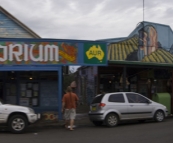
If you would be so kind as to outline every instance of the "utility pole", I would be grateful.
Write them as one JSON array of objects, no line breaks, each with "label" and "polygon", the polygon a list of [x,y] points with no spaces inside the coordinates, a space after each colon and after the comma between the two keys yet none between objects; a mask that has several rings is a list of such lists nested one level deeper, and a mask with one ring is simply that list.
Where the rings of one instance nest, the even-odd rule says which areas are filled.
[{"label": "utility pole", "polygon": [[143,23],[144,21],[144,0],[143,1]]}]

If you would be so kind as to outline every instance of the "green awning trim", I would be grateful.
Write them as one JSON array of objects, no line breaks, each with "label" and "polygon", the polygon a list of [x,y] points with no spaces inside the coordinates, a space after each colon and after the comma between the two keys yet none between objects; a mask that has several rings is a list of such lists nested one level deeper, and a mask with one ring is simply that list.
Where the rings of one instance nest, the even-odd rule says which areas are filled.
[{"label": "green awning trim", "polygon": [[108,60],[108,64],[117,64],[121,65],[119,64],[124,65],[131,65],[136,66],[134,65],[143,66],[153,66],[168,67],[173,67],[173,64],[163,63],[153,63],[155,62],[151,63],[146,62],[134,61],[120,61]]}]

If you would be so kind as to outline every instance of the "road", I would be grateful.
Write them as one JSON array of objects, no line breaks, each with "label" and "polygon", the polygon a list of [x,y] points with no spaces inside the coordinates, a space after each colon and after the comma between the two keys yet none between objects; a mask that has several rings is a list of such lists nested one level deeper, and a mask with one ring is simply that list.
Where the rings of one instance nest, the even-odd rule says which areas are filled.
[{"label": "road", "polygon": [[24,134],[11,134],[10,132],[6,131],[0,131],[0,142],[3,143],[108,143],[106,142],[113,143],[169,143],[173,142],[173,118],[169,118],[164,121],[165,122],[160,123],[156,123],[152,121],[147,122],[145,123],[131,122],[127,123],[123,123],[116,127],[112,128],[107,128],[106,126],[96,127],[95,126],[91,124],[85,125],[78,125],[74,131],[70,131],[60,126],[53,127],[55,126],[50,127],[42,128],[44,127],[33,128],[29,128],[27,132]]}]

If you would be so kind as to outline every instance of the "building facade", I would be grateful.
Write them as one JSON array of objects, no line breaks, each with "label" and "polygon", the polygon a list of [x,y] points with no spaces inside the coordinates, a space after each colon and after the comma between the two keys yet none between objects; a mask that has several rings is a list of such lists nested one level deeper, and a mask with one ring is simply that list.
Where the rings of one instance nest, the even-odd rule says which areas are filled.
[{"label": "building facade", "polygon": [[[91,71],[85,74],[86,78],[84,83],[78,81],[77,88],[82,89],[82,84],[86,84],[86,86],[91,86],[87,84],[90,79],[95,80],[94,85],[91,87],[95,87],[98,89],[92,89],[91,93],[95,93],[95,95],[104,92],[119,92],[123,91],[138,92],[151,99],[154,99],[154,97],[157,93],[162,94],[169,93],[170,96],[171,112],[173,111],[173,86],[172,82],[173,78],[173,34],[172,30],[168,25],[164,25],[156,23],[146,22],[141,22],[135,29],[128,37],[110,39],[98,40],[99,41],[105,41],[107,44],[107,54],[108,66],[86,67],[82,67],[78,69],[78,79],[84,77],[84,73],[87,71]],[[92,99],[88,101],[84,100],[87,104],[92,102],[93,94],[87,94],[86,88],[82,92],[78,91],[81,96],[81,100],[86,98]],[[90,97],[84,97],[88,95]],[[92,71],[90,70],[92,67]]]},{"label": "building facade", "polygon": [[[61,119],[63,114],[61,112],[63,89],[62,85],[63,81],[63,66],[78,65],[107,65],[106,56],[106,42],[100,42],[80,40],[46,39],[41,38],[35,33],[30,29],[6,11],[0,6],[0,18],[1,22],[0,29],[0,68],[0,98],[4,100],[5,103],[10,104],[14,104],[32,107],[35,111],[40,113],[51,112],[58,114],[58,118]],[[51,117],[54,119],[55,116],[52,113]],[[46,117],[50,119],[50,114]]]}]

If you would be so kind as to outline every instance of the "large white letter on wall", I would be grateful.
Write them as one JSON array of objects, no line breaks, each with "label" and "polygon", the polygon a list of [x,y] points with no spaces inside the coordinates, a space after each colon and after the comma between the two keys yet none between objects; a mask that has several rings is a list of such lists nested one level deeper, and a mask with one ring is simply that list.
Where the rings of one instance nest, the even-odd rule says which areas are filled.
[{"label": "large white letter on wall", "polygon": [[3,49],[3,57],[4,58],[0,57],[0,61],[2,62],[7,60],[7,46],[1,46],[0,44],[0,49]]},{"label": "large white letter on wall", "polygon": [[36,58],[32,55],[34,54],[33,49],[35,45],[33,43],[30,49],[30,54],[31,60],[36,61],[43,61],[43,45],[39,45],[39,55],[38,53],[39,57],[37,58]]},{"label": "large white letter on wall", "polygon": [[[13,44],[15,45],[10,44],[9,47],[9,61],[13,61],[13,54],[16,59],[16,61],[23,61],[18,57],[22,55],[22,45],[20,44]],[[14,48],[19,49],[16,51],[14,51]]]},{"label": "large white letter on wall", "polygon": [[54,45],[47,45],[43,48],[45,48],[44,53],[44,61],[48,61],[48,56],[50,61],[56,60],[54,61],[59,61],[59,47]]}]

